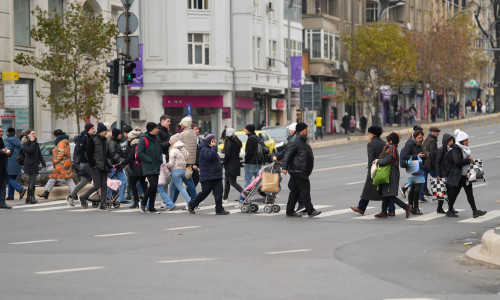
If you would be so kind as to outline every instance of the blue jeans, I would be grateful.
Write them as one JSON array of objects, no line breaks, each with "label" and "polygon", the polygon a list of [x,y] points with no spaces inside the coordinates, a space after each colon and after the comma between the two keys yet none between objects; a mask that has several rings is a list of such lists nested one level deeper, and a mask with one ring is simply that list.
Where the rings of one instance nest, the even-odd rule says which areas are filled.
[{"label": "blue jeans", "polygon": [[23,188],[16,180],[17,175],[9,175],[8,186],[8,196],[10,197],[14,197],[14,191],[16,191],[20,193],[23,189]]},{"label": "blue jeans", "polygon": [[425,199],[424,194],[425,187],[427,186],[427,177],[429,173],[434,179],[436,176],[436,175],[435,171],[429,168],[422,168],[423,174],[425,181],[422,185],[422,187],[419,194],[419,199]]},{"label": "blue jeans", "polygon": [[0,205],[6,205],[6,199],[5,201],[6,195],[6,191],[7,181],[4,181],[0,183]]},{"label": "blue jeans", "polygon": [[[113,169],[110,174],[110,178],[120,180],[122,183],[119,190],[120,198],[119,196],[119,201],[122,202],[126,202],[125,194],[126,190],[126,185],[127,179],[124,170],[117,171]],[[113,190],[112,190],[108,188],[108,197],[112,198]]]},{"label": "blue jeans", "polygon": [[[250,164],[245,164],[244,166],[245,178],[244,185],[244,189],[252,182],[252,178],[257,178],[259,175],[260,168],[261,166],[260,165]],[[244,198],[240,195],[239,201],[242,202],[244,201]]]},{"label": "blue jeans", "polygon": [[170,209],[175,206],[171,199],[167,194],[164,189],[164,186],[162,185],[158,185],[157,189],[157,193],[159,193],[163,200],[163,202],[167,207],[167,209]]},{"label": "blue jeans", "polygon": [[[176,199],[172,196],[174,196],[174,185],[176,188],[182,195],[186,201],[186,203],[189,203],[192,199],[188,193],[184,187],[183,182],[185,179],[184,174],[185,176],[185,170],[180,170],[175,169],[171,170],[172,177],[170,185],[170,193],[171,199]],[[194,184],[191,178],[190,182],[192,183],[192,188],[194,188]],[[189,190],[189,185],[188,188]]]},{"label": "blue jeans", "polygon": [[[357,208],[363,211],[365,211],[368,205],[369,201],[370,200],[360,199],[359,203],[358,204]],[[389,204],[388,208],[388,212],[395,212],[395,207],[394,202],[391,201]]]},{"label": "blue jeans", "polygon": [[[196,198],[197,194],[195,185],[193,179],[193,178],[186,179],[183,174],[182,178],[182,182],[186,185],[187,190],[187,194],[188,192],[190,198],[192,199]],[[173,186],[171,181],[169,188],[170,186],[170,196],[174,204],[177,200],[177,198],[179,194],[179,191],[174,184]]]}]

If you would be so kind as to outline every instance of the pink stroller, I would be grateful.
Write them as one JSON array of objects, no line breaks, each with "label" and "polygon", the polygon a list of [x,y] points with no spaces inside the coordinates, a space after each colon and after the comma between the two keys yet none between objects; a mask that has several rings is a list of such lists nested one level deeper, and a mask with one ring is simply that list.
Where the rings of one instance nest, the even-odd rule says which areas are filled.
[{"label": "pink stroller", "polygon": [[[250,213],[257,212],[259,208],[256,203],[264,203],[264,212],[269,213],[278,213],[280,210],[280,206],[275,204],[275,201],[277,193],[265,193],[261,191],[262,181],[262,173],[281,173],[281,165],[277,162],[275,162],[263,167],[259,172],[259,176],[245,188],[241,194],[244,199],[242,204],[241,211],[245,213],[252,212]],[[280,183],[281,181],[281,175],[280,177]]]}]

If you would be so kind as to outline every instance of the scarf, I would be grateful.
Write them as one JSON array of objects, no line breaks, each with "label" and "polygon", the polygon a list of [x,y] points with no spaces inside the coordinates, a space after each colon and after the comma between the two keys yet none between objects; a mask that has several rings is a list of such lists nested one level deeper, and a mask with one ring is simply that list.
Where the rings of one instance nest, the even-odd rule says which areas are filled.
[{"label": "scarf", "polygon": [[386,155],[388,155],[392,157],[392,164],[399,168],[399,154],[397,150],[397,145],[389,144],[384,147],[382,152],[379,157],[379,159]]},{"label": "scarf", "polygon": [[466,146],[461,144],[462,143],[456,143],[456,145],[460,147],[466,156],[470,156],[471,155],[471,151],[469,147]]}]

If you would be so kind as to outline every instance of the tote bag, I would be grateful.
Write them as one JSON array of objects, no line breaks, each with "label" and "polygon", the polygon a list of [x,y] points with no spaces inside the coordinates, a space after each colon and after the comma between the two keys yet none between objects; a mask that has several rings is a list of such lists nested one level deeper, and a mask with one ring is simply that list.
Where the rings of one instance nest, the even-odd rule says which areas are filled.
[{"label": "tote bag", "polygon": [[389,164],[383,167],[377,166],[377,171],[374,177],[373,178],[373,185],[388,184],[389,182],[390,175],[391,169],[391,165],[393,164]]},{"label": "tote bag", "polygon": [[279,174],[277,173],[264,173],[266,172],[262,173],[262,184],[261,191],[265,193],[278,193],[279,191]]}]

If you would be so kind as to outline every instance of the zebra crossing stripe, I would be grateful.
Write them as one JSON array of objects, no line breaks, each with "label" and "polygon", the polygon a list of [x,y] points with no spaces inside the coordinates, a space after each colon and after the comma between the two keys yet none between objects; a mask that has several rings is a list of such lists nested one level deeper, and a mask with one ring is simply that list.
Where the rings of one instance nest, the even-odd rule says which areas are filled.
[{"label": "zebra crossing stripe", "polygon": [[482,223],[482,222],[496,218],[500,216],[500,210],[496,210],[492,211],[487,213],[487,214],[477,218],[470,218],[463,220],[462,220],[458,222],[465,223]]},{"label": "zebra crossing stripe", "polygon": [[18,209],[31,208],[35,208],[47,206],[53,206],[58,205],[63,203],[65,204],[67,203],[66,200],[58,200],[56,201],[46,202],[34,204],[24,204],[17,206],[14,207]]},{"label": "zebra crossing stripe", "polygon": [[[410,219],[407,220],[412,221],[428,221],[442,217],[445,217],[446,215],[447,214],[442,214],[435,212],[427,214],[425,214],[420,216],[408,218]],[[465,209],[457,209],[458,212],[465,211]]]},{"label": "zebra crossing stripe", "polygon": [[48,211],[55,210],[59,210],[66,209],[69,207],[67,206],[60,206],[56,207],[47,207],[41,208],[29,209],[25,209],[21,211],[33,212]]},{"label": "zebra crossing stripe", "polygon": [[[352,212],[352,209],[348,208],[349,209],[345,209],[335,210],[331,211],[323,212],[319,215],[313,218],[323,218],[327,217],[332,216],[349,213],[350,212]],[[366,210],[375,208],[373,207],[367,207],[367,209]]]},{"label": "zebra crossing stripe", "polygon": [[[371,215],[367,215],[359,216],[351,219],[356,219],[369,220],[378,219],[374,216],[377,214],[369,214]],[[405,210],[398,208],[400,209],[396,209],[396,216],[400,214],[405,214]]]}]

